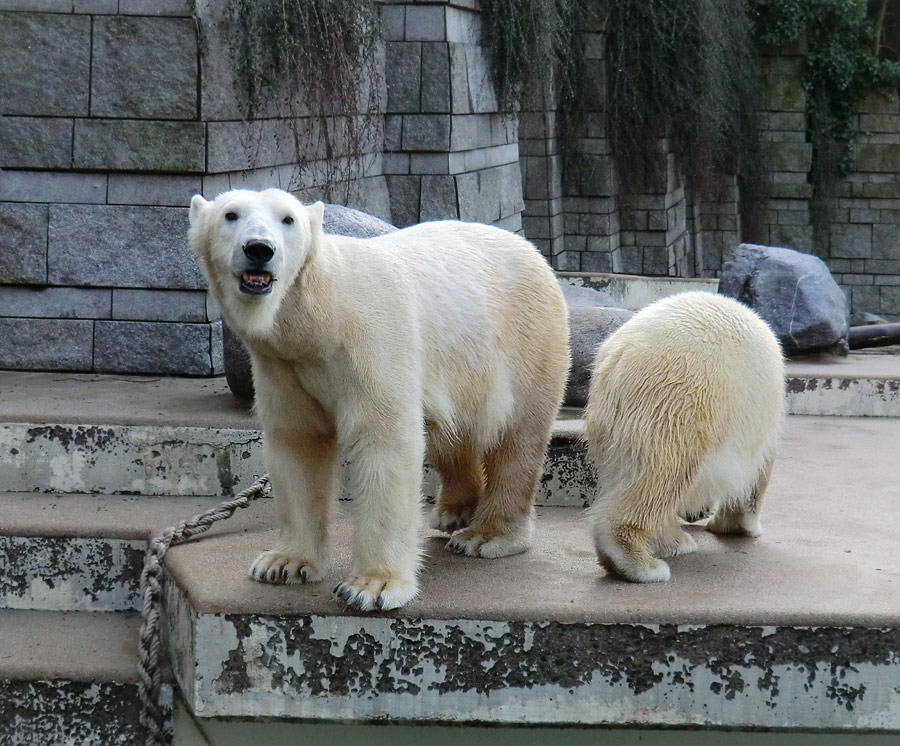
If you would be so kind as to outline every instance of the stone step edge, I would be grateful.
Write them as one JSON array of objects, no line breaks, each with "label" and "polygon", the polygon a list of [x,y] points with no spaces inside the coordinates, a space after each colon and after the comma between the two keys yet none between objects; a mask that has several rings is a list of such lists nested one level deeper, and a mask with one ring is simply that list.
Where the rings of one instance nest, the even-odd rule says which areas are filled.
[{"label": "stone step edge", "polygon": [[[135,744],[144,742],[145,732],[139,721],[141,708],[138,694],[137,645],[140,618],[137,614],[16,610],[0,610],[0,713],[0,743],[96,743]],[[171,724],[174,692],[171,671],[166,665],[163,670],[164,682],[160,698],[165,721]]]},{"label": "stone step edge", "polygon": [[0,494],[0,566],[7,569],[0,576],[0,609],[107,612],[140,610],[143,605],[139,584],[149,539],[171,526],[219,505],[221,498],[161,497],[141,497],[109,495],[47,495],[27,493]]},{"label": "stone step edge", "polygon": [[[792,626],[548,622],[334,616],[232,615],[195,613],[176,582],[166,582],[166,624],[192,633],[168,638],[177,684],[188,706],[198,718],[314,719],[322,722],[396,720],[422,723],[562,725],[681,726],[808,729],[893,731],[900,728],[900,713],[886,702],[900,673],[900,665],[890,651],[900,640],[900,631]],[[259,649],[265,648],[266,663],[260,666]],[[854,649],[857,634],[864,644]]]}]

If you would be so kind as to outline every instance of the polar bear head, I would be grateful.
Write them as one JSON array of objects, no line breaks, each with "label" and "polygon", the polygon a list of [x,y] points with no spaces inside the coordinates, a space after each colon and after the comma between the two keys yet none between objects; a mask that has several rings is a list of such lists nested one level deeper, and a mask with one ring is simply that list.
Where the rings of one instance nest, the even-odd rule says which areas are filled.
[{"label": "polar bear head", "polygon": [[321,245],[324,205],[320,202],[306,207],[289,193],[279,189],[259,191],[237,189],[222,193],[210,202],[198,194],[192,198],[189,215],[190,227],[189,236],[191,247],[199,259],[213,294],[233,324],[256,317],[255,327],[265,318],[271,321],[286,291]]}]

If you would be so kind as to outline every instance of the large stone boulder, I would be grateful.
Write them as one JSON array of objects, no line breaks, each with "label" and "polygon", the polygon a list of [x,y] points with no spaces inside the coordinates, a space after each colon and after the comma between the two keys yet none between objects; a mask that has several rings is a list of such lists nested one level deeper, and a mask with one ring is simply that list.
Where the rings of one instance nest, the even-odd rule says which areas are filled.
[{"label": "large stone boulder", "polygon": [[[395,226],[369,214],[344,206],[325,203],[323,226],[325,233],[360,238],[369,238],[398,230]],[[239,337],[230,330],[223,321],[223,345],[225,376],[230,389],[237,399],[247,402],[252,402],[254,397],[252,374],[249,354]]]},{"label": "large stone boulder", "polygon": [[741,243],[724,261],[719,284],[719,293],[737,299],[757,312],[770,326],[780,341],[787,356],[819,352],[846,355],[848,351],[849,310],[846,298],[823,261],[817,257],[788,249]]},{"label": "large stone boulder", "polygon": [[590,385],[592,368],[597,349],[606,338],[635,314],[631,311],[621,308],[570,304],[569,309],[570,343],[572,362],[564,400],[564,406],[582,407],[586,404]]}]

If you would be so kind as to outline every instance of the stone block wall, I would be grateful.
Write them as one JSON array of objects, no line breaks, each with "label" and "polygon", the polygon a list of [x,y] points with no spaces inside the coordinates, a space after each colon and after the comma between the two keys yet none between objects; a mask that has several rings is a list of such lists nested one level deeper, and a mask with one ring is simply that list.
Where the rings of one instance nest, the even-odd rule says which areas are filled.
[{"label": "stone block wall", "polygon": [[834,203],[822,213],[820,226],[814,224],[810,175],[813,151],[806,134],[806,96],[801,84],[805,50],[795,48],[764,59],[766,74],[765,148],[769,178],[766,218],[767,243],[821,255],[849,299],[852,312],[871,312],[892,319],[900,317],[900,163],[900,107],[896,91],[872,94],[864,100],[856,116],[857,137],[853,170],[836,186]]},{"label": "stone block wall", "polygon": [[206,161],[206,128],[200,120],[197,79],[197,37],[190,4],[184,0],[15,1],[0,3],[0,205],[0,366],[8,368],[135,373],[215,374],[222,370],[221,326],[216,309],[207,302],[204,280],[185,243],[186,207],[192,194],[201,191]]},{"label": "stone block wall", "polygon": [[[624,191],[613,161],[608,133],[605,39],[599,19],[584,25],[582,40],[586,115],[564,153],[553,81],[530,95],[516,115],[503,115],[491,81],[478,0],[379,0],[385,40],[375,64],[383,71],[379,133],[360,164],[349,161],[340,146],[342,121],[327,110],[285,109],[280,93],[258,107],[251,121],[230,46],[227,0],[0,0],[0,367],[130,373],[214,375],[222,371],[221,323],[186,243],[187,205],[195,192],[211,198],[228,188],[281,186],[306,199],[322,198],[329,168],[342,165],[349,179],[339,200],[401,226],[432,219],[454,218],[491,223],[526,234],[557,270],[715,277],[727,252],[741,240],[737,183],[728,176],[715,201],[700,200],[685,182],[666,138],[659,139],[656,176],[638,190]],[[896,95],[869,97],[859,113],[855,170],[842,183],[826,229],[813,230],[801,49],[766,57],[765,158],[770,179],[763,241],[821,254],[849,296],[853,309],[900,319],[900,110]],[[322,127],[329,127],[336,150],[323,146]]]},{"label": "stone block wall", "polygon": [[869,95],[857,113],[858,138],[855,153],[854,171],[838,186],[838,199],[831,215],[826,262],[851,300],[851,310],[872,312],[894,319],[900,318],[900,180],[900,105],[896,91]]},{"label": "stone block wall", "polygon": [[518,124],[516,118],[499,113],[498,100],[491,81],[487,51],[483,45],[482,20],[476,0],[436,1],[383,2],[381,10],[385,42],[386,106],[383,169],[387,179],[393,223],[400,227],[428,220],[455,218],[498,225],[512,231],[521,231],[523,202],[519,157]]}]

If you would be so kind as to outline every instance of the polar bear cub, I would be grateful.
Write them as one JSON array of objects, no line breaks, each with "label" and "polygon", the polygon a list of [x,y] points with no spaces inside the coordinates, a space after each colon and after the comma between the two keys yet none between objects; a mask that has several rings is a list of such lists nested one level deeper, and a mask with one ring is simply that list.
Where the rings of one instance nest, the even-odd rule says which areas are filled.
[{"label": "polar bear cub", "polygon": [[678,516],[716,509],[707,529],[716,532],[758,536],[761,532],[759,513],[776,453],[783,409],[784,371],[780,347],[770,328],[753,311],[733,299],[707,292],[689,292],[665,298],[644,308],[603,342],[596,355],[586,412],[586,440],[598,473],[598,495],[588,514],[600,563],[608,570],[635,582],[669,581],[670,566],[660,558],[696,551],[696,541],[680,526]]},{"label": "polar bear cub", "polygon": [[280,539],[254,561],[249,572],[255,580],[273,583],[312,583],[322,579],[329,514],[337,503],[339,460],[346,460],[354,513],[353,567],[334,592],[345,604],[365,611],[400,607],[416,596],[422,537],[420,498],[423,459],[427,456],[441,476],[442,488],[433,524],[452,535],[447,548],[472,556],[498,557],[526,550],[532,530],[532,500],[569,365],[567,312],[563,296],[550,268],[532,245],[515,234],[490,226],[452,221],[427,223],[366,240],[323,234],[323,203],[305,206],[285,191],[230,190],[210,202],[197,194],[191,201],[189,238],[225,320],[250,351],[256,395],[256,409],[264,434],[264,452],[280,519]]}]

